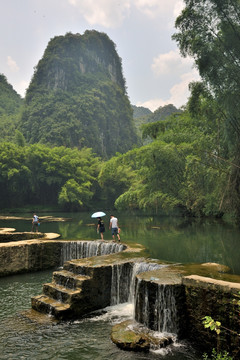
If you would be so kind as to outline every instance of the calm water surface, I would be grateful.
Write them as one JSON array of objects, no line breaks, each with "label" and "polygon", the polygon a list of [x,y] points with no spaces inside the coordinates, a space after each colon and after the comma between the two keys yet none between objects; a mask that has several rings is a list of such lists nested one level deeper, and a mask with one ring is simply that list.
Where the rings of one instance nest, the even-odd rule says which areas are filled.
[{"label": "calm water surface", "polygon": [[[217,262],[229,266],[232,270],[234,274],[240,274],[240,228],[221,221],[194,221],[190,222],[182,218],[172,217],[162,217],[121,213],[114,213],[118,217],[121,230],[121,238],[124,243],[139,243],[145,245],[149,257],[167,261],[187,263]],[[38,229],[43,232],[55,232],[61,234],[62,239],[94,240],[98,238],[95,225],[97,221],[91,218],[91,213],[59,213],[55,214],[50,214],[60,217],[69,218],[69,221],[48,223],[43,221]],[[16,228],[16,231],[31,231],[31,221],[10,220],[8,221],[0,221],[0,227],[11,227]],[[106,240],[111,239],[111,234],[108,227],[110,213],[103,218],[106,226],[106,232],[104,236]],[[32,214],[24,214],[24,216],[31,218]],[[39,213],[40,217],[49,214],[43,214]]]},{"label": "calm water surface", "polygon": [[[42,293],[42,284],[51,281],[52,271],[29,274],[5,277],[0,279],[0,359],[15,360],[23,359],[56,360],[66,359],[71,360],[103,360],[111,359],[118,360],[133,359],[198,360],[202,358],[194,352],[188,345],[182,344],[172,347],[166,352],[162,351],[157,353],[141,354],[121,351],[110,340],[111,327],[115,323],[131,317],[132,307],[128,304],[109,308],[107,314],[80,321],[57,324],[39,325],[31,323],[21,316],[21,311],[31,308],[31,297]],[[183,263],[216,262],[230,266],[234,274],[240,274],[239,248],[240,232],[238,228],[222,222],[184,222],[183,219],[151,216],[145,216],[116,213],[120,224],[122,241],[128,243],[138,242],[146,247],[148,256],[157,259]],[[43,232],[53,232],[60,233],[62,239],[77,240],[93,240],[99,237],[96,233],[96,220],[92,219],[89,213],[59,214],[52,215],[72,218],[66,222],[55,222],[49,223],[42,221],[39,229]],[[0,221],[0,227],[13,227],[18,231],[31,231],[31,220]],[[111,239],[110,231],[106,225],[105,239]],[[108,226],[109,213],[104,219]],[[25,214],[26,217],[31,218],[32,214]],[[48,214],[39,214],[40,217]]]}]

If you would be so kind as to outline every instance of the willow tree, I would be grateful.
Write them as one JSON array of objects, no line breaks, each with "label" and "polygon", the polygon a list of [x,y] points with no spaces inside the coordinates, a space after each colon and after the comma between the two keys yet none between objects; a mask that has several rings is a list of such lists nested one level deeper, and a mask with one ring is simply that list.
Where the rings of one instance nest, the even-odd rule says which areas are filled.
[{"label": "willow tree", "polygon": [[179,46],[181,53],[184,57],[189,56],[193,57],[200,74],[203,83],[216,100],[219,106],[219,110],[224,114],[226,130],[229,146],[231,150],[230,157],[225,161],[231,161],[232,165],[232,170],[230,182],[231,195],[234,200],[234,207],[239,218],[240,216],[240,128],[240,104],[239,100],[240,80],[240,0],[185,0],[185,7],[180,15],[176,20],[175,26],[178,32],[173,35]]}]

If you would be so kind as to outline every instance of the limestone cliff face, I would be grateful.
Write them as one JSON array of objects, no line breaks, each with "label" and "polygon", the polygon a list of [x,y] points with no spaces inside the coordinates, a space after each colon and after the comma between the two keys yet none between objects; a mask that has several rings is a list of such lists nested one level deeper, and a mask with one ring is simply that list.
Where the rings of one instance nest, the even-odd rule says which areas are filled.
[{"label": "limestone cliff face", "polygon": [[91,147],[97,154],[107,158],[118,152],[125,152],[140,143],[133,120],[133,112],[126,92],[125,81],[122,72],[121,60],[117,53],[115,45],[106,34],[95,31],[87,31],[82,35],[69,33],[64,36],[58,36],[50,40],[42,58],[38,64],[26,95],[24,110],[20,124],[20,129],[29,143],[36,143],[40,142],[48,145],[74,147]]},{"label": "limestone cliff face", "polygon": [[122,73],[121,61],[115,49],[114,43],[110,40],[106,34],[101,33],[94,31],[87,31],[82,35],[78,34],[74,35],[70,33],[63,36],[59,36],[52,39],[49,43],[43,57],[40,61],[38,65],[34,80],[39,84],[44,83],[48,88],[53,89],[71,90],[73,76],[78,76],[81,80],[81,75],[101,73],[106,77],[117,84],[125,91],[125,85]]}]

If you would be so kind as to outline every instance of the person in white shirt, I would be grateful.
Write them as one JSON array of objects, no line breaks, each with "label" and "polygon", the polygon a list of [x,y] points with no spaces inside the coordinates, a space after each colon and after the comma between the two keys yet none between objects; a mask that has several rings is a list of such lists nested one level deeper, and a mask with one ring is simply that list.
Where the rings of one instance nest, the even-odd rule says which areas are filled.
[{"label": "person in white shirt", "polygon": [[33,215],[32,222],[32,230],[31,230],[33,233],[35,227],[35,231],[38,232],[39,217],[34,213]]},{"label": "person in white shirt", "polygon": [[120,242],[120,237],[118,229],[118,219],[112,215],[111,214],[110,219],[109,229],[111,229],[112,233],[112,237],[114,241],[115,239],[115,235],[116,235],[119,242]]}]

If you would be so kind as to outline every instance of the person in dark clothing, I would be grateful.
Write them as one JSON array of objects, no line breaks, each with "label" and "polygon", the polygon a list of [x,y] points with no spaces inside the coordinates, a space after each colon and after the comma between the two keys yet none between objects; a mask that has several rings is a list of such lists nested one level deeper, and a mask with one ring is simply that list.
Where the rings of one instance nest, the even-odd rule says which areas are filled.
[{"label": "person in dark clothing", "polygon": [[99,216],[98,221],[97,229],[101,236],[101,240],[104,240],[103,235],[105,231],[105,226],[103,221],[101,217],[100,218]]}]

